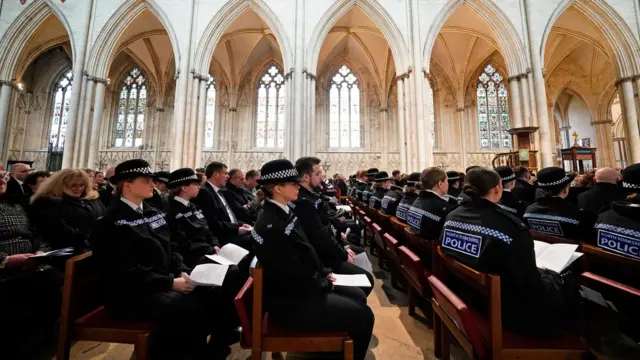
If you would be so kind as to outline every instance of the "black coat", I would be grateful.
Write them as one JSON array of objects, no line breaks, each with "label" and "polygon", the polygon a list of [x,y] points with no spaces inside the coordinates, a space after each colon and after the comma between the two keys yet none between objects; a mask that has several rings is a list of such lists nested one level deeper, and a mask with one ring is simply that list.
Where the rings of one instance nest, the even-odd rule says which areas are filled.
[{"label": "black coat", "polygon": [[498,204],[502,209],[521,219],[522,219],[526,208],[527,204],[519,199],[513,192],[504,190],[502,196]]},{"label": "black coat", "polygon": [[577,197],[577,205],[582,210],[595,214],[608,209],[610,204],[614,201],[618,201],[625,200],[628,194],[626,190],[614,184],[602,183],[596,183],[594,187],[584,192],[580,193]]},{"label": "black coat", "polygon": [[20,185],[20,184],[15,178],[11,177],[9,181],[7,181],[7,188],[5,193],[3,197],[6,201],[12,204],[18,204],[26,208],[29,204],[30,197],[33,193],[28,185],[24,184]]},{"label": "black coat", "polygon": [[330,292],[332,288],[332,282],[326,278],[330,270],[324,267],[318,255],[306,236],[298,217],[290,210],[288,214],[277,205],[267,200],[264,205],[264,209],[259,215],[252,232],[255,242],[255,250],[257,258],[264,269],[264,286],[263,293],[266,310],[275,304],[279,306],[298,303],[306,298],[318,296]]},{"label": "black coat", "polygon": [[115,188],[108,183],[104,189],[100,190],[99,191],[99,198],[103,204],[105,208],[106,208],[110,207],[115,200],[114,201],[115,197],[114,194]]},{"label": "black coat", "polygon": [[339,190],[340,188],[341,196],[347,196],[347,186],[346,182],[341,180],[337,180],[336,182],[336,186]]},{"label": "black coat", "polygon": [[211,185],[207,182],[204,187],[201,188],[196,198],[192,199],[192,201],[204,214],[208,224],[208,226],[213,235],[217,237],[223,245],[227,243],[238,235],[238,230],[241,225],[240,223],[233,223],[229,216],[225,206]]},{"label": "black coat", "polygon": [[402,199],[398,205],[396,211],[395,215],[401,222],[406,223],[406,216],[409,209],[413,204],[418,196],[418,194],[413,192],[404,192]]},{"label": "black coat", "polygon": [[399,187],[395,189],[390,189],[384,196],[381,203],[381,208],[382,213],[387,214],[385,215],[395,216],[397,208],[403,197],[403,193]]},{"label": "black coat", "polygon": [[99,261],[103,279],[105,283],[105,292],[108,307],[129,308],[130,302],[139,305],[144,303],[144,299],[155,294],[172,290],[174,278],[179,277],[182,272],[190,273],[191,269],[187,268],[183,263],[180,255],[172,250],[170,239],[170,230],[164,213],[152,207],[143,206],[144,210],[142,214],[135,211],[127,204],[121,201],[116,201],[105,213],[103,217],[96,222],[91,238],[91,243],[94,254]]},{"label": "black coat", "polygon": [[238,220],[247,223],[253,223],[255,220],[255,215],[250,212],[248,208],[242,207],[247,204],[252,200],[247,196],[247,192],[243,189],[237,187],[230,183],[227,183],[226,187],[220,190],[220,194],[223,195],[234,214]]},{"label": "black coat", "polygon": [[456,205],[452,205],[449,201],[442,199],[438,195],[428,191],[420,191],[419,195],[410,208],[407,213],[407,222],[414,233],[418,234],[423,238],[429,240],[434,240],[439,238],[446,215],[456,207]]},{"label": "black coat", "polygon": [[547,195],[538,199],[532,204],[527,207],[523,216],[524,220],[528,223],[530,229],[546,234],[577,241],[581,241],[590,235],[594,220],[593,215],[580,211],[577,206],[565,199],[559,197]]},{"label": "black coat", "polygon": [[368,203],[370,208],[377,210],[381,209],[381,203],[388,190],[381,187],[377,187],[374,193],[369,197],[369,201]]},{"label": "black coat", "polygon": [[449,186],[447,197],[449,198],[449,202],[453,204],[458,204],[462,199],[461,197],[462,189],[453,187],[454,186]]},{"label": "black coat", "polygon": [[148,199],[145,199],[145,203],[150,205],[154,207],[159,210],[160,210],[164,209],[167,204],[167,199],[166,195],[162,194],[161,194],[154,188],[152,197]]},{"label": "black coat", "polygon": [[85,200],[73,198],[64,194],[62,197],[39,197],[34,201],[29,210],[29,217],[31,222],[38,234],[42,236],[44,242],[48,243],[53,249],[58,249],[68,247],[72,247],[77,251],[85,250],[89,248],[88,241],[95,223],[98,218],[103,215],[105,209],[102,203],[99,199],[89,199]]},{"label": "black coat", "polygon": [[363,201],[363,192],[368,188],[370,188],[369,184],[359,181],[355,184],[355,196],[357,200],[362,201]]},{"label": "black coat", "polygon": [[524,203],[530,204],[534,202],[536,198],[536,186],[529,184],[527,181],[517,178],[515,187],[512,190],[513,194],[517,196],[520,200],[526,202]]},{"label": "black coat", "polygon": [[171,242],[173,250],[181,255],[185,264],[190,267],[194,267],[204,261],[203,256],[215,254],[214,246],[220,246],[218,239],[211,233],[208,227],[207,222],[201,210],[191,203],[187,206],[175,199],[170,199],[166,209],[168,222],[171,234]]},{"label": "black coat", "polygon": [[337,242],[335,237],[328,217],[322,218],[319,210],[322,206],[322,199],[319,194],[310,191],[303,187],[300,187],[297,201],[290,203],[290,206],[297,217],[301,227],[304,231],[309,242],[314,248],[324,266],[331,267],[347,260],[348,257],[346,251],[341,244]]}]

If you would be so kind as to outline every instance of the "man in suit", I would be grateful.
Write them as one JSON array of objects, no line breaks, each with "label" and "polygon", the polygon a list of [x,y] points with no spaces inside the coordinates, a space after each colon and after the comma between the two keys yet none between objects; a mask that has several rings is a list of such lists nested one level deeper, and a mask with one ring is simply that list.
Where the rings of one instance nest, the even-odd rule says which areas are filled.
[{"label": "man in suit", "polygon": [[251,223],[255,222],[255,214],[252,215],[249,211],[248,203],[252,200],[247,192],[243,189],[244,179],[244,175],[242,171],[238,169],[232,169],[229,173],[229,179],[224,189],[221,189],[220,193],[222,194],[238,220],[247,223]]},{"label": "man in suit", "polygon": [[11,204],[27,205],[29,201],[30,188],[24,184],[25,179],[32,171],[29,165],[22,163],[16,163],[11,165],[11,177],[8,181],[5,196]]},{"label": "man in suit", "polygon": [[222,245],[229,243],[233,243],[246,249],[252,252],[253,248],[253,241],[248,233],[251,231],[251,225],[241,223],[237,218],[226,200],[220,192],[221,188],[226,184],[229,177],[226,164],[218,162],[212,162],[206,168],[205,173],[207,180],[203,188],[201,188],[197,197],[192,200],[202,211],[206,219],[210,230],[220,241]]},{"label": "man in suit", "polygon": [[617,171],[611,168],[601,168],[595,174],[595,184],[593,188],[581,193],[577,197],[577,202],[578,206],[581,210],[595,214],[608,209],[611,202],[625,200],[627,195],[627,191],[624,188],[618,187],[617,183],[621,176]]},{"label": "man in suit", "polygon": [[255,193],[257,189],[259,178],[260,180],[260,172],[257,170],[250,170],[246,173],[244,183],[242,187],[245,192],[250,196],[250,201],[255,197]]},{"label": "man in suit", "polygon": [[167,203],[168,185],[169,181],[170,173],[166,171],[161,171],[154,173],[153,177],[154,187],[153,196],[145,201],[156,208],[161,210],[165,207]]},{"label": "man in suit", "polygon": [[115,173],[115,166],[110,166],[112,167],[107,168],[105,172],[106,185],[103,190],[99,190],[99,199],[101,200],[105,207],[110,207],[114,198],[115,186],[111,183],[110,179]]},{"label": "man in suit", "polygon": [[526,203],[530,204],[534,202],[536,197],[536,186],[530,184],[531,175],[528,169],[524,166],[520,166],[514,170],[516,177],[516,184],[512,191],[512,192],[517,198]]}]

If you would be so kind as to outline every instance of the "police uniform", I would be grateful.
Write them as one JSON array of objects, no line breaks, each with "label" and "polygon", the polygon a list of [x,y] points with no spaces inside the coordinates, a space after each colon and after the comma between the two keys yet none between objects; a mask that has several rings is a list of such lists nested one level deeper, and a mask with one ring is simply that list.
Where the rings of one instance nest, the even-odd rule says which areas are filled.
[{"label": "police uniform", "polygon": [[[233,302],[224,301],[213,288],[197,288],[187,295],[173,290],[174,279],[180,277],[182,272],[190,273],[190,269],[182,262],[182,257],[171,248],[170,232],[165,213],[143,203],[136,205],[121,197],[114,203],[97,222],[91,237],[92,249],[101,269],[107,310],[116,315],[131,319],[149,321],[159,324],[160,328],[156,333],[159,345],[168,348],[162,350],[164,356],[179,356],[175,353],[187,351],[201,353],[206,345],[206,336],[211,333],[213,342],[219,351],[228,351],[227,340],[223,335],[238,323],[233,324],[228,316],[233,309]],[[152,176],[148,163],[140,159],[132,159],[119,164],[112,179],[116,183],[123,180]]]},{"label": "police uniform", "polygon": [[447,215],[439,241],[443,252],[460,262],[478,271],[499,275],[501,279],[502,318],[505,326],[513,331],[530,334],[547,334],[564,325],[565,320],[564,298],[558,288],[561,281],[558,276],[547,271],[539,271],[536,266],[533,241],[526,226],[521,220],[499,208],[496,204],[476,196],[472,196],[463,201],[460,206]]},{"label": "police uniform", "polygon": [[[590,230],[593,225],[593,219],[588,214],[581,212],[577,206],[561,197],[545,194],[526,208],[523,218],[528,225],[530,229],[545,234],[572,240],[579,241],[585,238],[590,234]],[[556,167],[548,167],[540,171],[538,175],[537,182],[538,187],[543,189],[555,186],[570,184],[571,179],[565,175],[564,169]]]},{"label": "police uniform", "polygon": [[448,178],[449,187],[448,188],[448,194],[445,196],[449,199],[449,203],[456,204],[460,201],[461,188],[457,188],[452,185],[460,180],[460,176],[458,172],[454,171],[447,171],[446,174]]},{"label": "police uniform", "polygon": [[381,207],[380,209],[383,214],[391,216],[394,216],[398,205],[402,199],[403,192],[401,188],[397,186],[393,185],[387,192],[382,199],[381,203]]},{"label": "police uniform", "polygon": [[[270,312],[270,320],[293,331],[347,331],[354,342],[354,359],[364,360],[372,333],[374,318],[373,313],[366,304],[364,297],[360,298],[342,293],[340,287],[333,287],[327,276],[331,271],[324,266],[313,245],[309,241],[298,216],[286,205],[267,199],[251,233],[255,241],[255,249],[257,257],[264,270],[264,282],[263,295],[265,310]],[[262,166],[259,184],[264,185],[297,182],[299,178],[296,170],[288,160],[273,160]]]},{"label": "police uniform", "polygon": [[[519,200],[516,195],[510,191],[512,190],[504,189],[500,200],[498,204],[502,209],[516,216],[522,220],[527,204]],[[507,166],[501,166],[494,169],[501,176],[503,187],[506,182],[514,181],[516,177],[511,168]]]},{"label": "police uniform", "polygon": [[[166,194],[154,187],[153,194],[151,198],[145,200],[146,203],[155,207],[160,210],[164,209],[168,202],[168,198]],[[166,171],[160,171],[153,174],[153,178],[154,182],[160,182],[166,185],[168,184],[169,180],[170,173]]]},{"label": "police uniform", "polygon": [[413,204],[418,196],[418,194],[413,191],[404,192],[402,199],[398,205],[396,211],[395,215],[398,220],[406,224],[406,219],[407,213],[409,209]]},{"label": "police uniform", "polygon": [[392,178],[389,177],[387,172],[379,172],[374,176],[374,180],[377,185],[375,190],[371,196],[370,196],[368,204],[371,209],[378,210],[381,208],[381,203],[388,190],[381,185],[386,181],[390,181]]},{"label": "police uniform", "polygon": [[443,223],[446,215],[456,207],[450,203],[447,198],[429,190],[419,192],[418,196],[408,211],[406,220],[410,227],[411,231],[419,235],[423,238],[429,240],[434,240],[439,238]]}]

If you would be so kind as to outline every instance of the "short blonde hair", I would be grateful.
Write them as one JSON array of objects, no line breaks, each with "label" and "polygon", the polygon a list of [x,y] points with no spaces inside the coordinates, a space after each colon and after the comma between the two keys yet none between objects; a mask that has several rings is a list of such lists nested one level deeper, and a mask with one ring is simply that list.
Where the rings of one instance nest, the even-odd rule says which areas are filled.
[{"label": "short blonde hair", "polygon": [[94,199],[98,198],[98,192],[93,189],[93,183],[89,176],[82,169],[64,169],[55,173],[43,182],[31,199],[32,204],[38,197],[62,197],[65,186],[69,186],[74,179],[81,178],[85,184],[84,197],[81,199]]}]

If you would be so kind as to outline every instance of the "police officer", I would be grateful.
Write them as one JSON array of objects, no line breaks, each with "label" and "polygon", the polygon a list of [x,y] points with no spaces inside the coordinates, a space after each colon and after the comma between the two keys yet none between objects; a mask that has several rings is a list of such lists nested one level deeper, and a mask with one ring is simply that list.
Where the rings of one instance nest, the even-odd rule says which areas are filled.
[{"label": "police officer", "polygon": [[369,201],[369,206],[371,209],[378,210],[381,208],[381,204],[382,200],[387,192],[391,186],[391,182],[392,178],[388,174],[388,173],[383,171],[377,173],[374,177],[374,181],[376,185],[375,192],[370,196]]},{"label": "police officer", "polygon": [[365,170],[359,170],[357,173],[355,188],[355,199],[360,202],[364,201],[363,200],[363,193],[367,188],[368,187],[367,180],[367,171]]},{"label": "police officer", "polygon": [[500,176],[502,180],[503,192],[498,206],[521,219],[523,217],[527,204],[519,200],[516,195],[512,193],[512,189],[515,187],[516,179],[514,172],[510,167],[506,166],[501,166],[494,169]]},{"label": "police officer", "polygon": [[543,335],[552,333],[567,324],[565,301],[560,288],[562,281],[557,275],[549,271],[539,271],[535,263],[533,242],[527,228],[522,221],[499,208],[497,204],[502,194],[501,177],[493,170],[478,167],[466,173],[466,181],[463,191],[467,196],[462,202],[460,206],[447,215],[439,242],[443,252],[464,264],[482,272],[496,274],[501,277],[502,319],[506,327],[513,331],[534,335]]},{"label": "police officer", "polygon": [[374,181],[375,175],[380,171],[376,168],[369,168],[366,173],[367,177],[367,183],[366,187],[364,187],[362,195],[362,201],[364,205],[368,206],[369,204],[369,198],[374,194],[375,190],[376,183]]},{"label": "police officer", "polygon": [[545,234],[577,241],[582,241],[590,235],[594,219],[586,213],[580,211],[577,206],[567,200],[566,199],[572,179],[566,175],[564,169],[557,167],[548,167],[543,169],[538,173],[537,182],[538,188],[542,190],[542,195],[537,198],[535,202],[527,207],[523,217],[528,224],[530,229]]},{"label": "police officer", "polygon": [[[406,216],[409,209],[413,204],[418,196],[418,192],[417,187],[420,186],[419,177],[416,182],[411,181],[407,181],[406,186],[405,184],[403,195],[401,200],[397,207],[395,215],[398,220],[406,224]],[[411,173],[414,174],[420,174],[418,173]]]},{"label": "police officer", "polygon": [[186,356],[200,357],[205,355],[208,334],[212,334],[208,352],[215,358],[224,358],[230,351],[227,343],[229,331],[236,326],[228,315],[234,311],[232,301],[225,301],[216,289],[199,287],[195,289],[183,274],[192,271],[182,262],[182,258],[172,247],[170,241],[170,231],[164,212],[146,204],[144,200],[152,197],[154,192],[153,175],[147,162],[141,159],[132,159],[119,164],[110,180],[116,185],[116,199],[111,206],[97,222],[91,236],[92,249],[101,270],[105,289],[107,309],[114,315],[135,320],[151,321],[158,324],[160,328],[154,332],[159,346],[157,357],[182,359]]},{"label": "police officer", "polygon": [[264,310],[269,312],[272,320],[290,330],[299,331],[347,331],[354,342],[354,359],[361,360],[365,358],[373,328],[374,316],[361,291],[359,298],[356,292],[344,292],[343,287],[332,285],[333,278],[330,269],[325,268],[314,248],[308,240],[299,218],[287,205],[298,198],[299,178],[298,173],[290,161],[284,159],[271,161],[262,166],[260,183],[267,199],[254,227],[251,232],[256,242],[255,247],[257,257],[264,270],[264,286],[263,290]]},{"label": "police officer", "polygon": [[420,191],[417,198],[407,212],[407,222],[410,226],[411,231],[428,240],[434,240],[439,237],[445,217],[456,205],[451,204],[446,196],[448,192],[449,181],[445,172],[439,168],[435,167],[424,169],[420,177],[421,183],[421,188],[426,189]]},{"label": "police officer", "polygon": [[170,173],[166,171],[159,171],[153,174],[153,181],[155,185],[153,195],[150,199],[145,200],[146,202],[160,210],[164,209],[164,208],[167,203],[167,197],[168,185]]},{"label": "police officer", "polygon": [[452,202],[457,204],[462,190],[462,184],[461,179],[458,172],[454,171],[447,171],[446,173],[448,181],[448,189],[447,196]]},{"label": "police officer", "polygon": [[[392,216],[396,215],[397,208],[402,200],[403,196],[403,188],[398,186],[392,185],[390,189],[383,198],[381,205],[381,210],[384,214]],[[420,173],[414,172],[407,177],[406,182],[409,186],[414,187],[416,182],[420,182]]]}]

